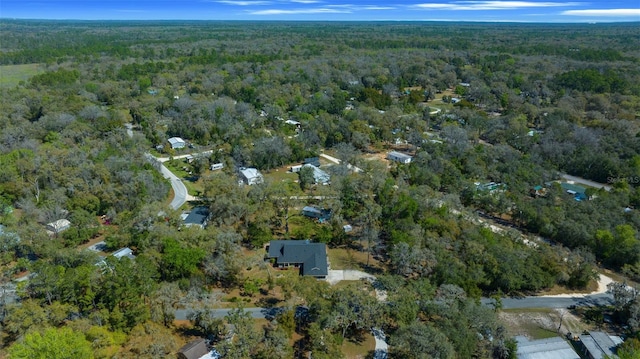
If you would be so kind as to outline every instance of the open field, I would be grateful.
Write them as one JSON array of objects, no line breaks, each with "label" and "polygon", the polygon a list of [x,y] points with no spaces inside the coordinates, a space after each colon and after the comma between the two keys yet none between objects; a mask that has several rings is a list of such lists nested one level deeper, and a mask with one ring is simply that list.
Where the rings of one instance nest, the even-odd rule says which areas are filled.
[{"label": "open field", "polygon": [[[367,263],[367,252],[348,248],[330,248],[328,251],[328,255],[331,265],[331,269],[354,269],[366,271]],[[382,264],[371,255],[369,258],[369,267],[379,269],[383,268]]]},{"label": "open field", "polygon": [[44,70],[40,64],[22,64],[20,65],[6,65],[0,66],[0,88],[8,88],[16,86],[22,81],[26,81],[33,76],[40,73],[44,72]]},{"label": "open field", "polygon": [[530,308],[528,309],[511,309],[500,311],[499,318],[506,327],[510,336],[523,335],[533,339],[541,339],[554,337],[568,333],[581,333],[586,330],[592,329],[591,326],[583,322],[576,316],[566,309],[536,308]]},{"label": "open field", "polygon": [[350,340],[344,340],[342,345],[341,350],[347,359],[362,359],[366,358],[369,353],[375,351],[375,341],[371,333],[367,333],[361,338],[362,340],[357,342]]}]

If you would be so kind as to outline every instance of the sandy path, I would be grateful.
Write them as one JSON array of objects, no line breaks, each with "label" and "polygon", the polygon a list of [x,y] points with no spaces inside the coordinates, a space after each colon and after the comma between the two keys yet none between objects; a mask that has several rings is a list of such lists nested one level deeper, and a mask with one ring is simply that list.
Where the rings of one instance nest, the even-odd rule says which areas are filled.
[{"label": "sandy path", "polygon": [[543,295],[538,297],[557,298],[566,298],[585,297],[591,295],[599,294],[603,294],[607,292],[607,285],[613,282],[613,279],[603,274],[599,274],[598,286],[597,290],[590,293],[569,293],[553,295]]}]

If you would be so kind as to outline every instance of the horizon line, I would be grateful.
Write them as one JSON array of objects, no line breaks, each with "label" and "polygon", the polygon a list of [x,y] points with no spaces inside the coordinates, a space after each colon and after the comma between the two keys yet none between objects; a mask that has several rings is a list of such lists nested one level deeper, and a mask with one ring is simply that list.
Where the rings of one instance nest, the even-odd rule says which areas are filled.
[{"label": "horizon line", "polygon": [[516,24],[565,24],[570,25],[583,24],[587,25],[598,24],[625,24],[640,23],[640,20],[617,21],[597,20],[572,21],[568,22],[554,21],[531,21],[509,20],[477,20],[437,19],[373,19],[351,20],[336,20],[324,19],[318,20],[296,19],[287,20],[281,19],[94,19],[72,18],[65,19],[43,18],[28,18],[6,17],[0,17],[0,21],[48,21],[71,22],[75,21],[96,22],[195,22],[286,22],[291,22],[312,23],[316,22],[329,23],[364,23],[387,22],[423,23],[427,22],[436,23],[471,23]]}]

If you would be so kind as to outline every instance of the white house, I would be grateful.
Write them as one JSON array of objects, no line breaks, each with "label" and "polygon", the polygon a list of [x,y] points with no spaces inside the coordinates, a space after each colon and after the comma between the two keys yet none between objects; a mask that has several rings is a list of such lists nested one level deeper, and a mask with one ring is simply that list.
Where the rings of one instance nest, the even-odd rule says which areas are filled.
[{"label": "white house", "polygon": [[263,175],[255,168],[241,168],[240,170],[240,174],[242,179],[245,184],[250,185],[258,184],[263,183],[264,179],[263,180]]},{"label": "white house", "polygon": [[393,161],[405,164],[409,164],[412,160],[412,156],[402,153],[396,151],[392,151],[387,154],[387,159]]},{"label": "white house", "polygon": [[126,257],[130,259],[135,259],[135,255],[133,255],[133,251],[130,248],[126,247],[118,250],[112,254],[115,257],[119,259]]},{"label": "white house", "polygon": [[312,168],[313,172],[314,181],[316,184],[320,184],[325,185],[330,184],[330,175],[316,166],[307,163],[302,166],[302,168]]},{"label": "white house", "polygon": [[168,141],[170,144],[172,149],[177,149],[184,148],[186,145],[186,143],[182,138],[178,137],[171,137],[173,138],[169,138]]},{"label": "white house", "polygon": [[71,223],[69,220],[65,219],[59,219],[46,225],[47,230],[51,232],[53,234],[57,234],[62,232],[70,228]]},{"label": "white house", "polygon": [[225,166],[224,165],[223,163],[215,163],[210,166],[210,170],[212,170],[212,171],[221,169]]}]

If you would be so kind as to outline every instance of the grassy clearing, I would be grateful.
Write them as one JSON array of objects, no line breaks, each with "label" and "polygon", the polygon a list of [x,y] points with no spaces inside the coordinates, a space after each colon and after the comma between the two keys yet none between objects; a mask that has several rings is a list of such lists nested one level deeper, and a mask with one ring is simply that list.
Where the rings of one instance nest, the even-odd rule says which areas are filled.
[{"label": "grassy clearing", "polygon": [[[353,269],[366,271],[367,267],[367,252],[348,248],[332,248],[328,250],[328,255],[331,265],[331,269]],[[369,258],[369,267],[379,268],[383,268],[382,264],[371,256]]]},{"label": "grassy clearing", "polygon": [[584,322],[578,317],[566,309],[536,308],[528,308],[526,309],[514,309],[504,310],[499,313],[499,317],[504,324],[511,336],[519,335],[523,335],[533,339],[542,339],[554,337],[568,333],[581,333],[585,330],[592,329],[592,326]]},{"label": "grassy clearing", "polygon": [[375,340],[371,333],[366,333],[368,334],[364,335],[361,341],[357,342],[349,340],[345,340],[342,345],[341,350],[347,359],[359,359],[367,357],[367,355],[375,350]]},{"label": "grassy clearing", "polygon": [[8,88],[16,86],[22,81],[26,81],[33,76],[40,73],[44,72],[43,67],[39,64],[23,64],[19,65],[6,65],[0,66],[0,87],[4,88]]}]

